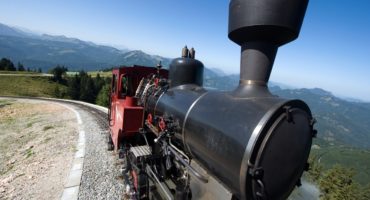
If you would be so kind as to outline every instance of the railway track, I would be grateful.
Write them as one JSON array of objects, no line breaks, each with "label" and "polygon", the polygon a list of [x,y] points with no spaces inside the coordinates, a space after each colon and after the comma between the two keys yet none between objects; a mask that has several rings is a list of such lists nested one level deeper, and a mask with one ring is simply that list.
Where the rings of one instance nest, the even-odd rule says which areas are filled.
[{"label": "railway track", "polygon": [[86,105],[77,103],[76,102],[72,102],[60,100],[56,100],[56,102],[66,103],[78,107],[83,110],[89,113],[93,116],[95,117],[96,121],[101,129],[105,129],[108,130],[109,128],[108,120],[107,117],[107,113],[106,113],[101,110],[99,110],[95,108],[90,107]]}]

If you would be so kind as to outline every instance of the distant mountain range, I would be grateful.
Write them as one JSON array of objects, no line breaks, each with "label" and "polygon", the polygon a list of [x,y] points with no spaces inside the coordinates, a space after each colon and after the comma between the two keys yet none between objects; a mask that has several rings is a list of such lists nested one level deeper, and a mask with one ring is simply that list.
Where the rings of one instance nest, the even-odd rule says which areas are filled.
[{"label": "distant mountain range", "polygon": [[273,87],[272,92],[280,96],[287,98],[298,98],[304,100],[309,105],[312,110],[312,112],[317,120],[316,128],[319,130],[318,137],[328,144],[333,145],[342,145],[353,146],[363,148],[370,148],[370,103],[350,102],[336,97],[329,92],[323,90],[318,88],[310,89],[284,89],[284,90]]},{"label": "distant mountain range", "polygon": [[[23,31],[17,28],[11,27],[0,23],[0,58],[5,57],[10,59],[15,63],[20,62],[27,67],[34,68],[40,68],[45,71],[58,65],[64,65],[71,71],[82,70],[89,71],[125,65],[126,66],[138,65],[151,66],[156,66],[161,60],[163,67],[168,67],[172,59],[154,55],[150,55],[138,50],[133,51],[121,50],[109,46],[99,45],[74,38],[70,38],[63,36],[55,36],[44,34],[41,35]],[[208,77],[217,76],[217,73],[212,71],[207,68],[204,73]]]},{"label": "distant mountain range", "polygon": [[[138,50],[132,51],[121,50],[111,47],[97,44],[63,36],[40,35],[27,32],[0,23],[0,57],[6,57],[15,62],[21,62],[27,67],[36,68],[41,67],[44,71],[59,64],[68,67],[70,71],[82,69],[88,71],[123,65],[130,66],[135,64],[137,65],[154,66],[161,61],[163,66],[167,67],[172,59],[154,55],[150,55]],[[273,93],[286,98],[297,98],[302,99],[309,104],[318,122],[316,127],[319,131],[317,143],[324,145],[344,145],[362,148],[370,148],[370,103],[366,103],[351,101],[347,101],[336,97],[329,92],[317,88],[313,89],[293,89],[286,85],[270,82],[270,88]],[[239,79],[239,75],[227,75],[219,69],[209,68],[205,68],[204,84],[206,87],[221,90],[232,90],[237,86]]]},{"label": "distant mountain range", "polygon": [[32,68],[41,68],[44,70],[51,68],[58,64],[67,66],[71,70],[80,69],[93,70],[118,64],[124,52],[111,47],[99,45],[73,38],[68,38],[64,36],[39,35],[21,31],[20,29],[10,27],[0,23],[0,57],[6,57],[10,59],[14,62],[20,62],[26,66]]}]

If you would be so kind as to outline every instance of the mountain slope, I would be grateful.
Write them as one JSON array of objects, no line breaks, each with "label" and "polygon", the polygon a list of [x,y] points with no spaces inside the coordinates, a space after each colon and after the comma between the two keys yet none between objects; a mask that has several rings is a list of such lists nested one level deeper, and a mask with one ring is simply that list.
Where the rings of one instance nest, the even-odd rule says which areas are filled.
[{"label": "mountain slope", "polygon": [[336,97],[329,92],[323,90],[318,88],[313,89],[275,90],[274,93],[285,98],[299,98],[304,100],[310,107],[314,115],[318,122],[316,126],[319,131],[319,138],[323,139],[331,145],[342,144],[364,148],[370,148],[370,104],[353,102],[349,102]]},{"label": "mountain slope", "polygon": [[23,37],[28,37],[31,35],[29,34],[24,32],[16,28],[10,27],[1,23],[0,24],[0,35],[8,36]]},{"label": "mountain slope", "polygon": [[19,62],[23,63],[26,67],[47,69],[53,67],[58,64],[67,66],[71,70],[79,70],[83,69],[87,71],[116,66],[125,65],[130,66],[134,64],[152,66],[154,66],[161,60],[165,66],[168,66],[170,59],[157,56],[148,55],[143,52],[139,51],[126,52],[109,46],[99,45],[74,38],[70,38],[63,36],[54,36],[45,34],[41,35],[33,34],[24,32],[19,29],[7,26],[0,23],[0,57],[10,58],[15,63]]},{"label": "mountain slope", "polygon": [[135,65],[152,66],[156,66],[161,60],[162,65],[167,68],[169,65],[171,61],[171,59],[158,56],[150,55],[143,52],[139,50],[133,50],[135,51],[130,51],[125,53],[120,56],[116,62],[119,63],[124,63],[124,65],[129,66]]},{"label": "mountain slope", "polygon": [[81,41],[76,39],[75,41],[60,41],[51,39],[50,36],[38,38],[9,36],[0,35],[0,57],[5,57],[9,58],[14,62],[22,62],[25,66],[33,68],[38,67],[45,69],[53,67],[58,64],[67,66],[72,69],[83,69],[88,70],[103,68],[117,63],[112,62],[122,55],[123,53],[115,48],[104,46],[96,45]]}]

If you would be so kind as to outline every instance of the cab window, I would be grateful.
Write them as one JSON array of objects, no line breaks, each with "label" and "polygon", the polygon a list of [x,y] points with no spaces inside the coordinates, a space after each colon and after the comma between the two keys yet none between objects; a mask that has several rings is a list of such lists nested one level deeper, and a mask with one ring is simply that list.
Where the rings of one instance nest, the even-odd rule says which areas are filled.
[{"label": "cab window", "polygon": [[128,95],[128,77],[126,76],[122,76],[121,81],[121,95],[124,96]]},{"label": "cab window", "polygon": [[125,74],[127,75],[123,75],[121,76],[120,91],[120,96],[124,97],[125,96],[132,96],[133,94],[132,82],[132,78],[129,75]]},{"label": "cab window", "polygon": [[115,74],[113,74],[112,81],[112,88],[111,86],[112,90],[111,92],[114,93],[116,92],[117,84],[118,79],[117,81],[117,75]]}]

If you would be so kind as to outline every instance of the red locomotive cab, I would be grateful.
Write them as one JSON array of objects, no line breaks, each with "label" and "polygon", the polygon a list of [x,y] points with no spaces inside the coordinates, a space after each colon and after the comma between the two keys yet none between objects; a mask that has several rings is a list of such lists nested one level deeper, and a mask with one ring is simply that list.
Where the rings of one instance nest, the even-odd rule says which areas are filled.
[{"label": "red locomotive cab", "polygon": [[[136,91],[142,79],[147,77],[152,74],[156,74],[158,69],[153,67],[135,66],[131,67],[121,67],[112,70],[112,80],[110,98],[109,116],[110,134],[108,149],[111,150],[118,150],[124,140],[133,136],[143,127],[144,117],[144,111],[143,107],[137,104],[137,99],[135,96]],[[168,74],[167,70],[160,70],[160,75],[167,79]]]}]

